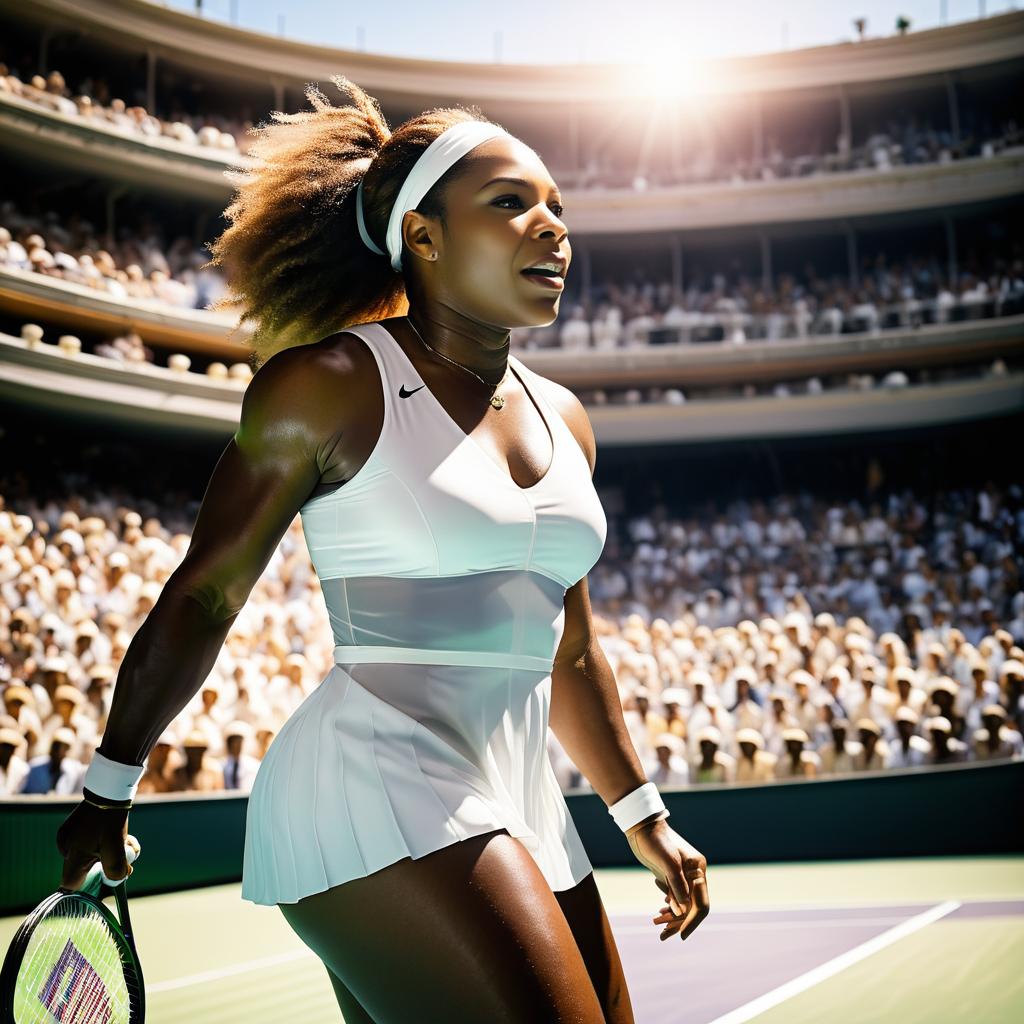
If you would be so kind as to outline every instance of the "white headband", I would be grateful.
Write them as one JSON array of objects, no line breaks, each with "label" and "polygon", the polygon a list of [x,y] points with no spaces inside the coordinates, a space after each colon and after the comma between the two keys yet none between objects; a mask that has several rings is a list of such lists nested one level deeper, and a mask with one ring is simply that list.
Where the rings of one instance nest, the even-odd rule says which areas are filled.
[{"label": "white headband", "polygon": [[363,215],[362,198],[363,178],[359,182],[356,199],[357,222],[361,238],[372,251],[381,255],[390,254],[391,267],[398,272],[401,268],[402,237],[401,232],[404,212],[415,209],[430,189],[452,165],[472,149],[490,139],[500,136],[513,137],[501,127],[488,122],[472,120],[457,123],[440,134],[421,154],[405,179],[392,208],[386,234],[387,254],[374,243],[367,232]]}]

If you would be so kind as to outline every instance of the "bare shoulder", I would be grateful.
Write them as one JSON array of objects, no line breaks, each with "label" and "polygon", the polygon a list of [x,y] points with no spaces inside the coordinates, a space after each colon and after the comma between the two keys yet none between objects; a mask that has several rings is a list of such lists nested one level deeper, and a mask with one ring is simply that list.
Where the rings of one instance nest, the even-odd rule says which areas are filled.
[{"label": "bare shoulder", "polygon": [[587,459],[592,475],[596,464],[596,442],[588,413],[579,398],[568,388],[533,371],[535,379],[539,380],[546,396],[560,414],[575,437]]},{"label": "bare shoulder", "polygon": [[270,438],[283,443],[299,443],[319,451],[328,449],[334,438],[361,414],[371,380],[377,376],[373,355],[359,337],[348,332],[340,332],[314,343],[295,346],[277,352],[264,362],[251,379],[244,394],[242,416],[237,439],[244,443],[246,430],[266,441]]}]

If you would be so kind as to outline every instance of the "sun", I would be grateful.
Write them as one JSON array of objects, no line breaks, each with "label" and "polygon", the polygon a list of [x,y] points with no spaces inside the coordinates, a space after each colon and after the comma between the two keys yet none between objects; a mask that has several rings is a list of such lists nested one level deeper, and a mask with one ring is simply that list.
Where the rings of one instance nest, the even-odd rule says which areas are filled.
[{"label": "sun", "polygon": [[648,46],[644,61],[630,64],[624,75],[624,88],[636,95],[654,96],[666,99],[679,98],[712,91],[713,71],[709,62],[696,53],[689,53],[675,45]]}]

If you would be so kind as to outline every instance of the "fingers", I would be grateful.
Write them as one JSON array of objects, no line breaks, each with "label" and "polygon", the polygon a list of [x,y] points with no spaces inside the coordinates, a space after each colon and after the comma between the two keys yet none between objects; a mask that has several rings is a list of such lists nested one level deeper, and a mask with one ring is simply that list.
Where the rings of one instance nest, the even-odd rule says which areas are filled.
[{"label": "fingers", "polygon": [[92,865],[99,859],[95,855],[76,849],[71,851],[65,856],[60,887],[72,891],[80,889]]},{"label": "fingers", "polygon": [[689,882],[682,873],[669,876],[669,882],[671,890],[669,894],[669,902],[674,913],[682,915],[689,906],[691,902]]},{"label": "fingers", "polygon": [[133,869],[128,862],[124,842],[120,836],[106,837],[101,847],[102,868],[105,882],[116,883],[122,881],[132,873]]},{"label": "fingers", "polygon": [[685,940],[707,916],[710,910],[710,899],[705,871],[693,872],[690,880],[694,897],[688,913],[681,923],[680,939]]},{"label": "fingers", "polygon": [[[684,941],[710,912],[710,902],[705,869],[694,865],[674,878],[670,877],[667,885],[658,880],[658,887],[664,891],[669,890],[666,905],[662,906],[659,915],[653,919],[654,923],[667,925],[659,936],[662,942],[678,933]],[[687,891],[686,897],[681,904],[675,897],[675,893],[685,884]]]}]

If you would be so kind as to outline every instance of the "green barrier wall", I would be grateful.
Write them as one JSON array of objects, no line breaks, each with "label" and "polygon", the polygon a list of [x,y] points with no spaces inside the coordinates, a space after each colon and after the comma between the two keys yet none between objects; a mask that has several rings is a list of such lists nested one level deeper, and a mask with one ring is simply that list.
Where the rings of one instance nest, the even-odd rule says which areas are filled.
[{"label": "green barrier wall", "polygon": [[[990,854],[1022,851],[1023,760],[975,764],[747,785],[709,785],[661,791],[672,815],[669,823],[714,864],[929,855]],[[240,880],[247,796],[186,794],[140,797],[131,811],[128,830],[139,838],[143,852],[129,886],[133,896]],[[25,797],[0,799],[0,914],[25,913],[60,883],[62,860],[55,844],[56,831],[79,798]],[[635,865],[627,844],[596,793],[570,793],[566,799],[594,867]]]}]

